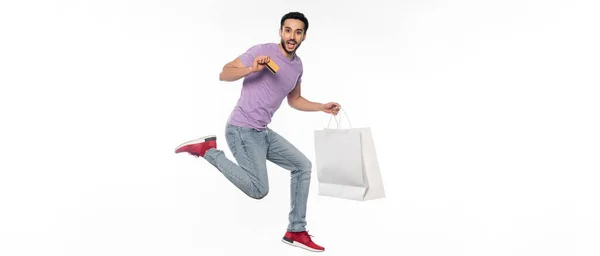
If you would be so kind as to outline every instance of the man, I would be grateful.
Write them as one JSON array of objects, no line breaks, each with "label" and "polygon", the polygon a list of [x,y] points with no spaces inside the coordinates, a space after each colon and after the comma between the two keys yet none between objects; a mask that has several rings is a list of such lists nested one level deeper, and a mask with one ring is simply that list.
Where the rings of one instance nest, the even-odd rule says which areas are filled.
[{"label": "man", "polygon": [[[226,141],[237,163],[230,161],[216,145],[216,136],[207,136],[181,144],[174,152],[179,153],[186,152],[197,157],[202,157],[215,167],[238,188],[251,198],[260,199],[266,196],[269,190],[266,162],[268,160],[291,172],[291,209],[289,213],[289,224],[282,240],[283,242],[312,251],[324,251],[323,247],[314,243],[306,230],[306,208],[311,176],[312,162],[287,140],[267,126],[285,98],[291,107],[301,111],[320,111],[337,116],[341,106],[334,101],[325,104],[309,101],[300,95],[303,70],[302,62],[296,51],[305,39],[309,24],[307,18],[300,12],[290,12],[282,17],[279,30],[280,44],[268,43],[252,46],[247,51],[225,65],[220,75],[220,80],[232,82],[244,78],[240,97],[226,124]],[[274,63],[279,69],[266,66]]]}]

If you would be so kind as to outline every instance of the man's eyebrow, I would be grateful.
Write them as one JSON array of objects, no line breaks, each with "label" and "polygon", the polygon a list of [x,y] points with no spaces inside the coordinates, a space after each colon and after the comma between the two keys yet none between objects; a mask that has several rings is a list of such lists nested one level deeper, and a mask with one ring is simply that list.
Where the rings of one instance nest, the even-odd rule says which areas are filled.
[{"label": "man's eyebrow", "polygon": [[[292,29],[290,27],[286,26],[283,28],[288,29]],[[295,30],[303,31],[303,29],[297,29]]]}]

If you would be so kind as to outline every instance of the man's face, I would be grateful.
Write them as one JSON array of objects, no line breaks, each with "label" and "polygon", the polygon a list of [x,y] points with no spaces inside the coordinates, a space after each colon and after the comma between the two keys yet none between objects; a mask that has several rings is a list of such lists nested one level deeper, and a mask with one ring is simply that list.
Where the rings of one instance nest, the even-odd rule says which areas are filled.
[{"label": "man's face", "polygon": [[304,28],[304,24],[302,21],[294,19],[288,19],[284,21],[284,25],[280,30],[281,44],[284,50],[289,54],[294,53],[298,49],[302,42],[305,38]]}]

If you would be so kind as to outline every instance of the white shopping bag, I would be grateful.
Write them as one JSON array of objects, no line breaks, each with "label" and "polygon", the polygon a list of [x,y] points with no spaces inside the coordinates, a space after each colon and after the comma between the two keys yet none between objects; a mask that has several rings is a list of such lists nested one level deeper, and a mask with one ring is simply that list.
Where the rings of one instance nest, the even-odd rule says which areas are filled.
[{"label": "white shopping bag", "polygon": [[314,134],[315,144],[315,152],[317,177],[319,185],[318,190],[319,195],[361,201],[384,198],[385,194],[376,151],[370,128],[352,128],[348,119],[351,128],[341,129],[341,114],[339,122],[336,118],[337,128],[330,129],[329,126],[325,129],[321,130],[316,130]]}]

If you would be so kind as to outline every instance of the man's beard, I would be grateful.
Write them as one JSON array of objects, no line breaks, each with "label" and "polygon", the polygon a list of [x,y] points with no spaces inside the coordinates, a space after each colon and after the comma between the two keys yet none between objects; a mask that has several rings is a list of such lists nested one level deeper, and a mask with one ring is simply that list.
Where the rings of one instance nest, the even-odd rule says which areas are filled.
[{"label": "man's beard", "polygon": [[[295,41],[293,42],[297,43],[295,45],[295,47],[293,51],[288,51],[288,49],[286,47],[286,43],[282,38],[280,43],[285,52],[289,54],[294,54],[300,46],[301,43],[299,43]],[[292,41],[293,41],[293,40],[289,40]]]}]

